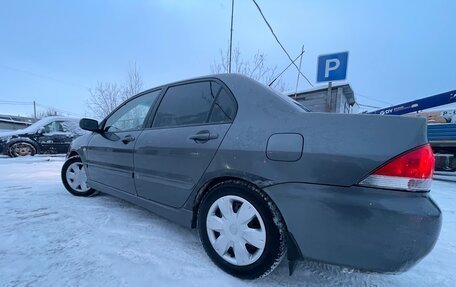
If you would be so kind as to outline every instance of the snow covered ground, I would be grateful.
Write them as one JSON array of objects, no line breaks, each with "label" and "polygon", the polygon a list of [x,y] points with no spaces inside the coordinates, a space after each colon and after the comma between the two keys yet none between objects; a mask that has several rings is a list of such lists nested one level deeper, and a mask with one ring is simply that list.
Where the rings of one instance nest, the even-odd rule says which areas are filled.
[{"label": "snow covered ground", "polygon": [[60,181],[60,169],[64,161],[63,157],[38,156],[12,159],[0,156],[0,286],[219,286],[400,286],[455,286],[456,276],[456,183],[435,180],[432,193],[443,211],[444,219],[440,238],[433,252],[409,272],[398,275],[378,275],[353,273],[338,267],[312,262],[300,262],[294,275],[290,278],[285,262],[268,277],[255,281],[243,281],[227,275],[215,266],[206,255],[194,230],[182,228],[141,208],[107,195],[90,198],[77,198],[66,192]]}]

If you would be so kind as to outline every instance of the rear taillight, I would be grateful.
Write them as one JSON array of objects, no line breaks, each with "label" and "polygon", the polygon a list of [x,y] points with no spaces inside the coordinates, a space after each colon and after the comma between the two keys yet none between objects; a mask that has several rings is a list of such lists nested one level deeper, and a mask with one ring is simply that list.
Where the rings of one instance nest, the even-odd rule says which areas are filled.
[{"label": "rear taillight", "polygon": [[403,154],[393,159],[375,171],[359,183],[360,185],[384,188],[405,190],[410,191],[426,191],[430,190],[434,167],[434,157],[433,152],[429,144],[428,144]]}]

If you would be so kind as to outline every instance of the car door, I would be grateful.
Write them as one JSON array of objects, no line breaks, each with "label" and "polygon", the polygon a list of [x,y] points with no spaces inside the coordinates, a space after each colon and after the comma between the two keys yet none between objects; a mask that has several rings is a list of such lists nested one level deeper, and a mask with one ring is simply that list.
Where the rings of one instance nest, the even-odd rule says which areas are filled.
[{"label": "car door", "polygon": [[80,119],[71,118],[62,122],[62,126],[65,137],[64,142],[65,148],[64,152],[67,152],[69,146],[73,140],[82,135],[87,133],[88,132],[83,130],[79,127],[79,123]]},{"label": "car door", "polygon": [[135,194],[133,175],[133,153],[136,140],[143,129],[145,121],[152,107],[160,94],[160,90],[156,90],[136,97],[123,104],[102,123],[102,132],[94,134],[87,147],[87,175],[89,180],[96,182],[120,191]]},{"label": "car door", "polygon": [[174,207],[182,206],[210,163],[230,126],[236,113],[237,105],[234,98],[222,84],[214,81],[201,81],[169,87],[163,96],[150,128],[144,130],[136,144],[134,157],[135,167],[135,183],[138,196]]},{"label": "car door", "polygon": [[69,132],[65,130],[65,120],[56,120],[49,123],[44,126],[38,132],[37,140],[41,147],[41,151],[44,153],[67,153],[68,147],[72,140],[72,136]]},{"label": "car door", "polygon": [[64,120],[59,123],[60,125],[59,129],[60,129],[58,141],[57,152],[60,153],[66,153],[68,150],[69,146],[73,140],[76,136],[77,135],[73,132],[72,127],[78,125],[78,120],[72,119],[67,119],[69,120]]}]

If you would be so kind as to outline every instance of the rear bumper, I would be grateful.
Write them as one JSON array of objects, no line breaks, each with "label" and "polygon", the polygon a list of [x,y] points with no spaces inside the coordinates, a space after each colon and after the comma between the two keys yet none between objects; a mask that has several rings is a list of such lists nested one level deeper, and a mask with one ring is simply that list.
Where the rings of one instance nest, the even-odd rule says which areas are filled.
[{"label": "rear bumper", "polygon": [[288,230],[294,237],[300,250],[302,257],[353,268],[364,271],[387,273],[403,272],[412,267],[432,250],[439,236],[442,220],[441,211],[427,193],[416,193],[395,191],[355,186],[351,187],[340,187],[316,185],[300,183],[288,183],[271,186],[264,189],[277,205],[287,225]]}]

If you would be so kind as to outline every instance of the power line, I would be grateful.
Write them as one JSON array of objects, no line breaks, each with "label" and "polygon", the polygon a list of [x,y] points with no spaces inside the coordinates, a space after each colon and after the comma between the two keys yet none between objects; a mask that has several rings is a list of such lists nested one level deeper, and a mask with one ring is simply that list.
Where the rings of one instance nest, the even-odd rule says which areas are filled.
[{"label": "power line", "polygon": [[[57,108],[56,107],[43,104],[40,104],[35,102],[36,106],[47,109],[52,109],[58,112],[70,115],[81,116],[83,116],[82,115],[65,110]],[[27,106],[33,106],[34,104],[33,102],[29,102],[11,101],[0,101],[0,105],[7,105],[22,106],[26,105]]]},{"label": "power line", "polygon": [[13,101],[0,101],[0,105],[1,104],[9,105],[7,104],[14,105],[33,105],[33,102],[29,102]]},{"label": "power line", "polygon": [[32,103],[26,103],[22,104],[18,103],[1,103],[0,101],[0,105],[13,105],[18,106],[22,105],[22,106],[26,105],[29,106],[34,104]]},{"label": "power line", "polygon": [[272,80],[268,85],[269,86],[270,86],[286,71],[292,64],[293,66],[293,63],[297,61],[298,58],[302,56],[305,51],[303,49],[302,51],[288,66]]},{"label": "power line", "polygon": [[358,103],[358,105],[362,107],[366,107],[371,108],[379,109],[382,107],[367,105]]},{"label": "power line", "polygon": [[381,103],[386,104],[390,106],[394,105],[392,103],[381,100],[380,100],[370,97],[364,95],[359,93],[355,93],[356,95],[357,96],[367,99]]},{"label": "power line", "polygon": [[256,0],[253,0],[254,3],[261,15],[263,19],[267,25],[269,29],[273,35],[275,39],[278,43],[287,56],[288,58],[296,68],[300,74],[304,77],[309,84],[310,85],[313,87],[313,85],[305,75],[301,72],[299,68],[293,60],[287,51],[279,40],[268,21],[267,20],[262,11]]},{"label": "power line", "polygon": [[23,73],[31,75],[37,77],[53,81],[58,82],[65,85],[82,88],[86,89],[90,89],[88,87],[75,83],[58,79],[45,75],[40,74],[26,70],[0,64],[0,67],[6,69],[12,70]]},{"label": "power line", "polygon": [[55,108],[54,106],[50,106],[37,103],[36,102],[36,106],[43,107],[41,108],[53,109],[58,112],[65,113],[71,115],[82,116],[82,115],[75,113],[71,112],[61,109]]}]

